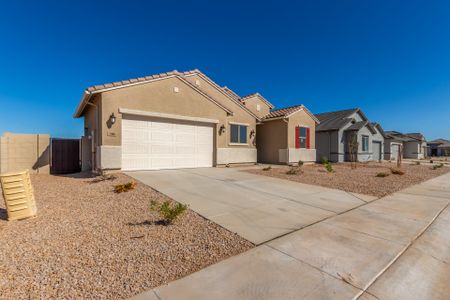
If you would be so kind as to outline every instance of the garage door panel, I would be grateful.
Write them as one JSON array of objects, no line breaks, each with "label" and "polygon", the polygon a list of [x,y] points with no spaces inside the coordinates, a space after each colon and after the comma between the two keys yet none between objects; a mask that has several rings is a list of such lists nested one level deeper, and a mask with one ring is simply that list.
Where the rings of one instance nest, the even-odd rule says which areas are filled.
[{"label": "garage door panel", "polygon": [[211,167],[213,163],[213,144],[214,132],[212,126],[194,123],[190,124],[178,123],[171,123],[167,121],[146,120],[146,121],[129,120],[125,118],[122,122],[123,126],[122,137],[122,169],[127,170],[161,169]]}]

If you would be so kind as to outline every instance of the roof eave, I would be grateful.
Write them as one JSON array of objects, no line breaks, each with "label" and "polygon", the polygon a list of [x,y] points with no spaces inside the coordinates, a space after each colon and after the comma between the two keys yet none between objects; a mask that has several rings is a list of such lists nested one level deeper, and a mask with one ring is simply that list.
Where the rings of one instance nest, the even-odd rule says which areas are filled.
[{"label": "roof eave", "polygon": [[93,93],[89,92],[88,90],[84,90],[84,92],[81,98],[80,99],[79,104],[73,116],[75,118],[79,118],[81,117],[87,102],[88,102],[90,98]]}]

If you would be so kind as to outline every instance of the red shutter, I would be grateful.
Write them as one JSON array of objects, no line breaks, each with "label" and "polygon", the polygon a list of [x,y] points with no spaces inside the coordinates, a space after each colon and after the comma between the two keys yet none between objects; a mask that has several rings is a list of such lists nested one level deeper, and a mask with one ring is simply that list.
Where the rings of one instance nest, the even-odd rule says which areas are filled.
[{"label": "red shutter", "polygon": [[300,148],[300,127],[296,127],[295,130],[295,146],[296,148]]},{"label": "red shutter", "polygon": [[310,128],[307,128],[306,131],[307,131],[306,134],[306,148],[309,149],[310,149]]}]

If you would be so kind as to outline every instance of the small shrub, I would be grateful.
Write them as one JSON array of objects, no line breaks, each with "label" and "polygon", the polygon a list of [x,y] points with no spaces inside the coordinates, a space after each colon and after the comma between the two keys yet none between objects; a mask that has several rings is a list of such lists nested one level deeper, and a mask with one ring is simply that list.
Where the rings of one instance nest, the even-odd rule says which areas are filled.
[{"label": "small shrub", "polygon": [[405,173],[405,172],[397,168],[392,168],[390,169],[392,174],[397,175],[404,175]]},{"label": "small shrub", "polygon": [[301,160],[299,160],[298,165],[298,167],[302,167],[304,164],[305,163]]},{"label": "small shrub", "polygon": [[288,175],[297,175],[302,173],[302,170],[300,168],[293,166],[294,167],[290,167],[290,169],[285,173]]},{"label": "small shrub", "polygon": [[324,165],[328,164],[329,162],[328,158],[325,156],[321,158],[321,163]]},{"label": "small shrub", "polygon": [[430,160],[431,165],[434,161],[432,160]]},{"label": "small shrub", "polygon": [[116,179],[118,177],[116,176],[111,174],[107,174],[103,173],[102,174],[98,176],[93,180],[92,179],[92,183],[96,183],[106,181],[112,181]]},{"label": "small shrub", "polygon": [[159,213],[160,217],[163,219],[163,223],[164,225],[168,225],[172,224],[174,220],[178,218],[181,215],[187,210],[187,205],[179,203],[176,203],[173,207],[170,203],[170,201],[166,201],[164,202],[160,205],[155,201],[152,200],[150,204],[150,209]]},{"label": "small shrub", "polygon": [[328,170],[326,171],[330,173],[334,171],[332,164],[328,162],[328,163],[325,164],[325,169]]},{"label": "small shrub", "polygon": [[416,161],[411,164],[415,165],[419,165],[422,163],[420,161]]},{"label": "small shrub", "polygon": [[116,193],[120,193],[127,192],[134,189],[136,187],[137,183],[133,181],[131,181],[124,184],[119,184],[114,186],[114,192]]},{"label": "small shrub", "polygon": [[386,172],[379,172],[381,173],[377,173],[376,176],[377,177],[383,178],[389,176],[390,174]]},{"label": "small shrub", "polygon": [[435,170],[443,167],[444,165],[445,164],[441,163],[437,165],[433,165],[432,169]]},{"label": "small shrub", "polygon": [[268,167],[265,167],[261,170],[265,171],[269,171],[273,168],[270,166],[266,166]]}]

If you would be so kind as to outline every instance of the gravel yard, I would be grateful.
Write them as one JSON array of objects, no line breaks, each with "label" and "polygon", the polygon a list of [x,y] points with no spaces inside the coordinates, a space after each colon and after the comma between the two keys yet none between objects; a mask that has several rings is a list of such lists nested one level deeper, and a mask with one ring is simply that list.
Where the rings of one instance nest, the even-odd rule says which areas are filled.
[{"label": "gravel yard", "polygon": [[85,298],[119,299],[129,297],[154,287],[184,276],[221,260],[252,248],[253,244],[209,221],[189,210],[172,225],[166,226],[158,225],[159,216],[149,211],[150,200],[161,202],[169,199],[163,195],[142,184],[138,184],[135,190],[119,194],[113,193],[113,185],[130,181],[126,175],[118,174],[114,181],[95,182],[93,178],[78,178],[44,175],[32,175],[32,181],[35,191],[38,213],[36,218],[26,220],[7,222],[3,199],[0,194],[0,299]]},{"label": "gravel yard", "polygon": [[[246,170],[251,173],[281,178],[308,184],[312,184],[352,192],[382,197],[410,186],[443,174],[450,172],[450,168],[443,167],[433,170],[431,166],[407,164],[403,164],[401,170],[405,172],[404,176],[391,174],[390,168],[395,168],[397,163],[382,163],[374,162],[372,163],[359,163],[356,169],[352,169],[349,163],[332,164],[334,172],[330,173],[325,170],[324,166],[319,164],[313,165],[305,165],[301,167],[303,172],[301,174],[291,175],[286,174],[290,167],[286,166],[276,166],[269,170],[264,171],[263,168]],[[377,177],[377,173],[386,173],[390,175],[386,177]]]}]

